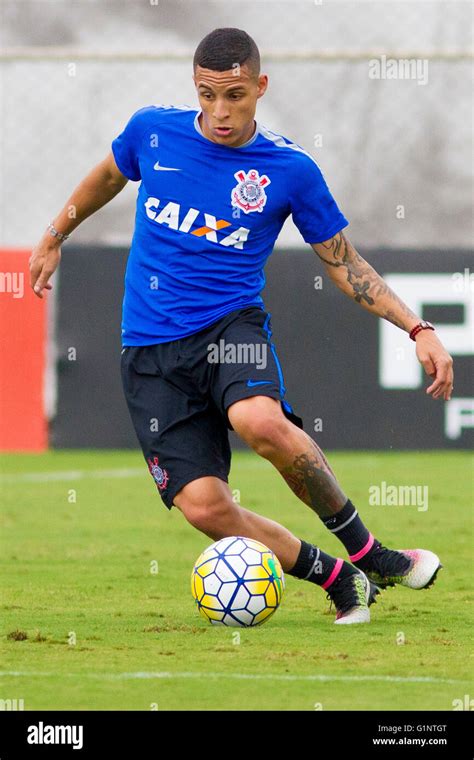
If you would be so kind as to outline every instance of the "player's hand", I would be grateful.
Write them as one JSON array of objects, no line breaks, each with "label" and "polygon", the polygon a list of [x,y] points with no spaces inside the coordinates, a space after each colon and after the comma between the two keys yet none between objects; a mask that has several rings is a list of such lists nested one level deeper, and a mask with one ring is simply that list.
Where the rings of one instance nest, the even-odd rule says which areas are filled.
[{"label": "player's hand", "polygon": [[51,290],[52,286],[48,281],[58,266],[61,258],[61,249],[59,244],[52,237],[51,240],[47,239],[42,239],[38,245],[33,250],[29,260],[30,278],[30,284],[38,298],[43,298],[42,290]]},{"label": "player's hand", "polygon": [[452,358],[445,349],[435,333],[431,330],[421,330],[416,337],[416,354],[425,371],[434,381],[426,390],[426,394],[431,394],[434,399],[442,397],[446,400],[450,400],[453,388],[453,362]]}]

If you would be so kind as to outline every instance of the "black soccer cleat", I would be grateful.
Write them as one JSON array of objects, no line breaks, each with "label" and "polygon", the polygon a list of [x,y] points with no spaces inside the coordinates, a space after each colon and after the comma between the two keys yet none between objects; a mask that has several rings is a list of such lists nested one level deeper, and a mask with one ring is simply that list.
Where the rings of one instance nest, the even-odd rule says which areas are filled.
[{"label": "black soccer cleat", "polygon": [[413,589],[427,588],[433,584],[439,570],[442,566],[438,556],[430,551],[421,549],[411,550],[391,550],[381,545],[372,552],[364,567],[364,571],[371,582],[375,584],[382,589],[398,584]]},{"label": "black soccer cleat", "polygon": [[337,612],[335,622],[337,624],[347,624],[366,623],[370,622],[370,615],[369,606],[374,600],[378,590],[372,594],[371,584],[365,574],[354,567],[354,572],[341,578],[336,579],[327,591],[327,597],[335,606]]}]

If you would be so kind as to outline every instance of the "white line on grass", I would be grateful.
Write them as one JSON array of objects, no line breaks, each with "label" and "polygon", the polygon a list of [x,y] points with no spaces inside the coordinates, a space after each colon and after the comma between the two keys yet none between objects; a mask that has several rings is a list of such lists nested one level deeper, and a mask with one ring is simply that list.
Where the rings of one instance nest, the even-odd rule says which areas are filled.
[{"label": "white line on grass", "polygon": [[68,470],[52,472],[39,472],[11,474],[7,474],[0,478],[0,483],[22,483],[26,482],[43,483],[58,481],[72,481],[81,479],[128,478],[143,476],[147,471],[145,466],[138,468],[124,468],[89,470]]},{"label": "white line on grass", "polygon": [[470,680],[448,679],[425,676],[415,677],[410,677],[383,675],[373,675],[347,676],[315,674],[311,675],[259,674],[233,673],[203,672],[146,672],[102,673],[61,673],[34,671],[0,671],[0,677],[64,677],[79,678],[83,677],[101,680],[135,680],[158,679],[203,679],[207,678],[222,679],[249,680],[309,681],[330,682],[376,682],[399,683],[456,684],[470,683]]},{"label": "white line on grass", "polygon": [[[65,470],[45,472],[13,473],[4,475],[0,477],[0,484],[28,483],[43,483],[69,481],[73,481],[83,479],[101,479],[116,478],[121,479],[145,476],[147,473],[147,468],[145,464],[141,467],[129,468],[119,468],[88,470]],[[245,468],[252,467],[272,467],[266,461],[259,458],[255,458],[244,464]]]}]

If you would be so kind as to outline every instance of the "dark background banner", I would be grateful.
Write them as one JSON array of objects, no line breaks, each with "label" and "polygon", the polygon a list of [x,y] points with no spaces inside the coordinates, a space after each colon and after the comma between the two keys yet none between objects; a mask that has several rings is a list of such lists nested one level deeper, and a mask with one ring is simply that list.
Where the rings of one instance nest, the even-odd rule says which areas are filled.
[{"label": "dark background banner", "polygon": [[[346,297],[326,278],[315,254],[309,249],[277,250],[269,259],[264,300],[272,316],[273,338],[283,370],[288,399],[323,449],[383,449],[472,448],[474,438],[472,329],[473,313],[472,253],[464,251],[364,250],[360,251],[394,286],[400,296],[416,294],[423,317],[436,323],[455,361],[455,388],[451,404],[433,400],[424,393],[427,383],[415,365],[415,344],[401,331],[376,318]],[[58,448],[79,447],[132,448],[138,446],[122,393],[120,377],[120,326],[124,271],[128,251],[122,248],[68,245],[64,250],[58,280],[56,334],[58,353],[58,389],[56,414],[51,423],[51,446]],[[240,445],[236,436],[232,435],[232,445]]]}]

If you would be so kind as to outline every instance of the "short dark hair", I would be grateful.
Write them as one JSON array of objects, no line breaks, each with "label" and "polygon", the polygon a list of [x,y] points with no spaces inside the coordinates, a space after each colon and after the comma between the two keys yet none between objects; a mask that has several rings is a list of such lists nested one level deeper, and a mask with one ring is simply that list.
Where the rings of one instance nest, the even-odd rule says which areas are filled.
[{"label": "short dark hair", "polygon": [[256,43],[245,31],[235,28],[218,28],[209,33],[199,44],[194,54],[193,65],[194,71],[197,66],[216,71],[225,71],[235,68],[236,64],[242,65],[246,64],[254,76],[258,76],[260,72],[260,54]]}]

